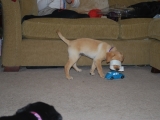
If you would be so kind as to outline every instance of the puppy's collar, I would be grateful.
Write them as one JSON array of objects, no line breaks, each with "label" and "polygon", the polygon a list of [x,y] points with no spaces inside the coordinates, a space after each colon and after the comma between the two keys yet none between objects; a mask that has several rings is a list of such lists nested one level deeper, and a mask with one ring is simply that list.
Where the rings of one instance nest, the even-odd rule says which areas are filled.
[{"label": "puppy's collar", "polygon": [[38,119],[36,120],[42,120],[41,116],[37,113],[32,111],[31,113]]},{"label": "puppy's collar", "polygon": [[115,47],[111,47],[108,52],[109,52]]}]

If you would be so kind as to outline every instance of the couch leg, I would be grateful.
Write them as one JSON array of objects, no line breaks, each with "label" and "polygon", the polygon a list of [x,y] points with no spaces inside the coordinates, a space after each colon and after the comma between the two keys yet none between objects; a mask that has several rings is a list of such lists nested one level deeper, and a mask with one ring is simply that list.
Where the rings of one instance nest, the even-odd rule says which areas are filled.
[{"label": "couch leg", "polygon": [[4,70],[2,71],[7,72],[17,72],[21,69],[20,68],[19,66],[9,67],[4,66]]},{"label": "couch leg", "polygon": [[160,73],[160,70],[156,69],[157,68],[152,67],[151,72],[154,73]]}]

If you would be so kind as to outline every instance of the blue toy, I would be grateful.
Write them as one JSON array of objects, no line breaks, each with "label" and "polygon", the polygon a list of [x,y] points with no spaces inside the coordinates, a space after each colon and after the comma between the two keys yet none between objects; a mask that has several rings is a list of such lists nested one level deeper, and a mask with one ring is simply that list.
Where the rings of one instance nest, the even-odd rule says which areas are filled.
[{"label": "blue toy", "polygon": [[105,76],[105,78],[109,80],[118,79],[123,79],[124,77],[124,75],[122,73],[112,70],[108,72]]}]

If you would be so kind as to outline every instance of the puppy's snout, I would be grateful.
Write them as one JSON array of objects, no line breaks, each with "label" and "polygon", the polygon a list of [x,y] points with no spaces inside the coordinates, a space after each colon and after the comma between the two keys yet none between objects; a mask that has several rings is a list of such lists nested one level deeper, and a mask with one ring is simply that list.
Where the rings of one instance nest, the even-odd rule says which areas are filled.
[{"label": "puppy's snout", "polygon": [[117,65],[114,65],[114,69],[117,71],[121,68]]},{"label": "puppy's snout", "polygon": [[118,68],[115,70],[118,71],[120,69]]}]

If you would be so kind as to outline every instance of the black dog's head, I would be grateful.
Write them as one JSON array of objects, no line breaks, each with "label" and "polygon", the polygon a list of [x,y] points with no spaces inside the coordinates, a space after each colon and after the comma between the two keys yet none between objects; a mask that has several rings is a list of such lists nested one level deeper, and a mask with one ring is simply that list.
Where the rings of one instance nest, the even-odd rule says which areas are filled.
[{"label": "black dog's head", "polygon": [[[62,118],[61,114],[56,111],[54,107],[45,103],[41,102],[35,102],[37,103],[33,103],[26,106],[18,110],[15,115],[6,117],[1,117],[0,120],[15,120],[16,117],[16,119],[20,117],[20,118],[24,118],[24,120],[28,118],[30,119],[28,120],[37,120],[35,119],[36,117],[37,116],[31,113],[33,112],[37,114],[37,115],[41,117],[42,120],[62,120]],[[34,116],[34,117],[30,117],[30,116]],[[38,116],[37,119],[38,120]],[[31,119],[32,118],[34,119]]]}]

